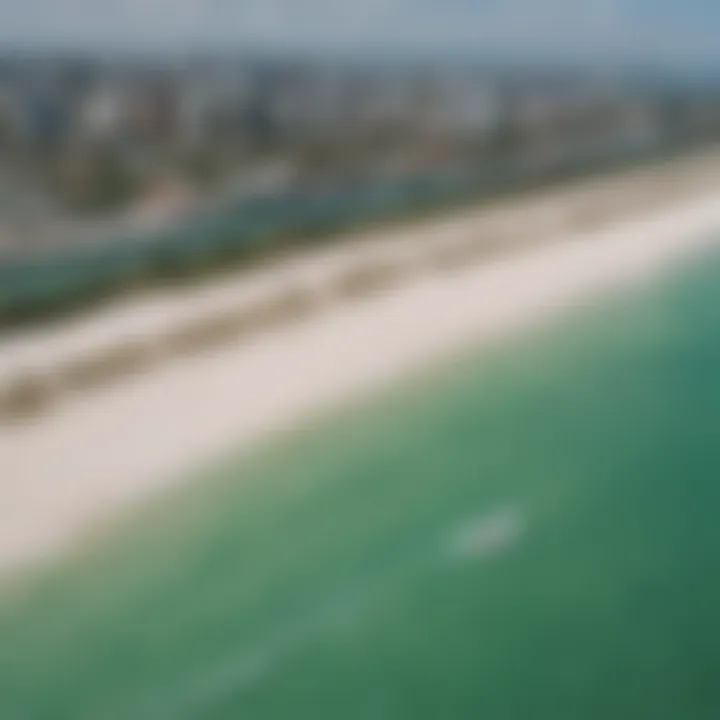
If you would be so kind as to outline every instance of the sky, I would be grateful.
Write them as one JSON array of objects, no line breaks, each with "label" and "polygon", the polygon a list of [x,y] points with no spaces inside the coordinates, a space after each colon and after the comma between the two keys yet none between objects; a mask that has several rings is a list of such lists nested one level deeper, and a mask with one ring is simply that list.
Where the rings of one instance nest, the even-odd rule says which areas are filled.
[{"label": "sky", "polygon": [[715,39],[720,29],[720,0],[0,0],[0,45],[64,45],[74,47],[151,46],[183,49],[195,45],[230,47],[311,48],[317,51],[337,51],[448,52],[466,55],[572,57],[720,66],[720,43]]}]

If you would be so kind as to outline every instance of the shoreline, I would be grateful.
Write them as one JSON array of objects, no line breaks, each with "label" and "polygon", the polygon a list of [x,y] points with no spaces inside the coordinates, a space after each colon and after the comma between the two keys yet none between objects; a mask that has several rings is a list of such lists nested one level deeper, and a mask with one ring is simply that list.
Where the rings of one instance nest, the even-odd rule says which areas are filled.
[{"label": "shoreline", "polygon": [[[275,253],[292,252],[293,244],[323,244],[322,238],[331,237],[335,243],[352,235],[359,226],[372,232],[378,228],[431,219],[441,213],[460,212],[474,206],[549,188],[557,191],[570,183],[598,179],[639,168],[661,168],[693,155],[712,155],[718,146],[715,141],[668,139],[622,151],[617,148],[547,167],[523,167],[520,162],[510,160],[505,173],[498,167],[499,175],[492,182],[489,170],[473,179],[473,172],[449,195],[438,185],[424,197],[409,198],[386,207],[371,205],[355,219],[321,211],[300,212],[299,216],[274,223],[276,228],[256,235],[239,225],[230,235],[218,229],[209,233],[204,221],[223,210],[222,204],[163,228],[148,229],[146,242],[137,242],[137,228],[124,241],[122,231],[113,243],[80,243],[63,251],[35,254],[15,259],[0,258],[0,268],[8,276],[1,280],[0,324],[4,327],[32,327],[35,323],[80,314],[97,302],[109,302],[178,280],[200,281],[216,277],[219,269],[229,263],[237,268],[272,258]],[[101,276],[108,270],[107,264],[119,263],[104,281],[87,273],[81,282],[77,278],[58,294],[48,285],[38,293],[44,282],[34,269],[39,264],[54,263],[58,272],[73,270],[73,265],[106,264]],[[202,240],[202,249],[183,248],[182,229],[188,222]],[[108,247],[124,245],[126,257],[113,259]],[[29,298],[17,289],[24,284],[37,286]],[[271,215],[277,219],[285,214],[280,205]],[[398,181],[397,190],[413,182],[407,178]],[[366,196],[370,185],[366,185],[356,198]],[[69,256],[76,256],[69,265]]]},{"label": "shoreline", "polygon": [[[363,395],[378,393],[409,372],[469,346],[488,344],[569,313],[580,306],[658,275],[676,261],[719,243],[712,233],[720,229],[720,193],[707,191],[703,197],[680,201],[678,206],[582,232],[562,230],[552,242],[533,243],[508,255],[462,263],[438,272],[427,273],[372,296],[327,306],[320,312],[257,335],[174,360],[172,364],[124,378],[122,382],[78,396],[30,422],[0,427],[0,575],[35,566],[71,549],[98,525],[182,480],[189,467],[200,467],[233,447],[239,451]],[[415,230],[419,234],[432,232],[432,223]]]},{"label": "shoreline", "polygon": [[609,177],[589,179],[563,188],[522,194],[487,207],[441,216],[426,222],[352,233],[334,246],[304,251],[197,286],[172,288],[101,307],[80,317],[0,337],[0,425],[44,412],[80,392],[91,391],[185,356],[235,341],[324,310],[332,303],[344,302],[411,279],[424,272],[451,269],[553,241],[565,235],[651,212],[667,202],[674,203],[705,191],[720,170],[720,150],[705,156],[689,156],[661,166],[641,167]]}]

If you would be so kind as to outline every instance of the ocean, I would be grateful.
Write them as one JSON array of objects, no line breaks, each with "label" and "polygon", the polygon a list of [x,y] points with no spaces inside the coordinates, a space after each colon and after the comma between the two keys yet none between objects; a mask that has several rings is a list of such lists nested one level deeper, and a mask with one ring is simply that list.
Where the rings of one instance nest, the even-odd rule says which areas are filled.
[{"label": "ocean", "polygon": [[0,717],[12,720],[72,720],[185,718],[263,720],[442,720],[485,718],[496,720],[716,720],[720,715],[720,313],[720,257],[711,256],[672,277],[576,313],[571,319],[486,353],[472,350],[424,371],[390,392],[331,414],[246,456],[227,455],[212,468],[196,471],[179,489],[88,542],[85,550],[4,593],[0,601]]}]

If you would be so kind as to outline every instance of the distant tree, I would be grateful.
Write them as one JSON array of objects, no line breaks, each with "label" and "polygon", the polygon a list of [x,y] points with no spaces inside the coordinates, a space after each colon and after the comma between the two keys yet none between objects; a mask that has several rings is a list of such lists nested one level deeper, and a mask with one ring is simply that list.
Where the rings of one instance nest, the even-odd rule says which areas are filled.
[{"label": "distant tree", "polygon": [[119,208],[131,201],[139,192],[141,183],[139,177],[130,168],[126,158],[118,151],[106,148],[87,156],[80,166],[73,168],[70,176],[67,180],[64,192],[67,202],[77,210],[88,211],[107,211]]},{"label": "distant tree", "polygon": [[494,132],[490,134],[487,144],[487,151],[489,156],[495,159],[506,158],[517,154],[521,150],[524,140],[522,131],[518,123],[511,117],[505,117],[498,125]]}]

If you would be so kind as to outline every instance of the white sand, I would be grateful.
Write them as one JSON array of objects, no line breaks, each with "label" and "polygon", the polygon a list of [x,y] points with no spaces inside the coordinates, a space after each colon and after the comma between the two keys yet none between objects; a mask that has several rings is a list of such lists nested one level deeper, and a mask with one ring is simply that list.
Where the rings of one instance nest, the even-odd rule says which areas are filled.
[{"label": "white sand", "polygon": [[477,209],[469,209],[423,223],[358,233],[343,243],[337,243],[247,272],[241,272],[191,288],[171,289],[124,300],[53,327],[21,332],[17,336],[0,338],[0,393],[28,375],[50,382],[58,371],[94,357],[102,357],[125,343],[158,345],[166,338],[198,322],[266,302],[292,287],[329,288],[340,274],[363,263],[378,261],[396,263],[440,249],[488,238],[512,243],[525,236],[540,245],[576,227],[650,211],[669,201],[675,204],[708,188],[720,174],[720,150],[707,150],[702,154],[604,177],[581,181],[565,187],[533,192]]},{"label": "white sand", "polygon": [[248,447],[260,439],[360,395],[381,390],[388,383],[433,360],[469,344],[488,342],[559,315],[674,265],[676,260],[718,242],[711,232],[720,228],[720,193],[710,192],[647,217],[571,236],[509,256],[458,270],[426,274],[387,294],[333,307],[301,322],[146,373],[115,386],[74,399],[29,424],[0,428],[0,570],[5,571],[48,559],[73,544],[108,517],[185,476],[189,468],[208,462],[227,450]]}]

